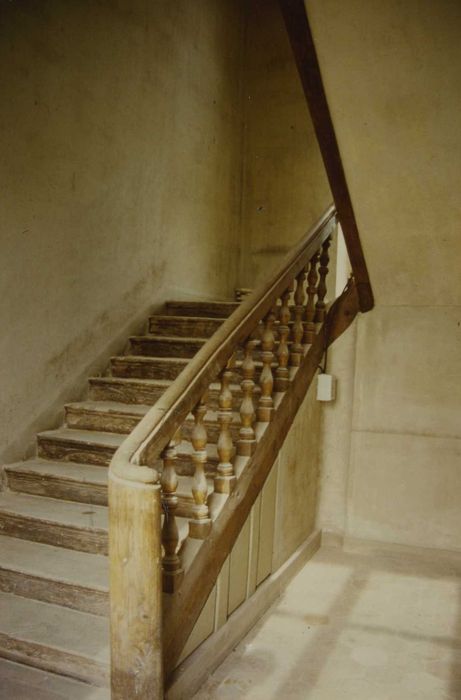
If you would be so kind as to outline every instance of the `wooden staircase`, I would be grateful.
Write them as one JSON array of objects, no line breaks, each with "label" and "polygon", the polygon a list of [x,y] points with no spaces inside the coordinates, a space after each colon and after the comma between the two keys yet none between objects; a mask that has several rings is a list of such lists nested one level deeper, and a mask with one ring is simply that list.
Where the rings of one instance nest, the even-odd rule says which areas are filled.
[{"label": "wooden staircase", "polygon": [[[111,358],[106,376],[89,378],[88,399],[66,405],[64,423],[61,428],[40,433],[37,437],[37,457],[4,468],[4,488],[0,495],[0,657],[103,687],[108,686],[110,655],[108,613],[108,465],[123,441],[209,338],[238,305],[234,302],[172,302],[167,303],[163,314],[151,316],[146,335],[130,337],[127,354]],[[193,505],[191,486],[194,469],[189,438],[194,426],[190,416],[184,424],[183,441],[177,447],[178,498],[177,519],[180,539],[186,538]],[[211,489],[218,458],[216,444],[220,433],[217,414],[220,385],[210,385],[209,408],[205,422],[208,432],[208,459],[206,467]],[[236,440],[241,423],[237,408],[242,396],[240,384],[233,386],[234,411],[231,431]]]}]

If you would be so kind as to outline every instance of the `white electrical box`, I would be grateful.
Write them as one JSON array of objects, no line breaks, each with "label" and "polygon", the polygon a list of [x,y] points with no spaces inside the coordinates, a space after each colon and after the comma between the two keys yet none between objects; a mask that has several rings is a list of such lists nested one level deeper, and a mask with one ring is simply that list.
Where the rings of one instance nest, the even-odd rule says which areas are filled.
[{"label": "white electrical box", "polygon": [[322,373],[318,375],[317,388],[317,401],[332,401],[335,399],[336,391],[336,378],[328,374]]}]

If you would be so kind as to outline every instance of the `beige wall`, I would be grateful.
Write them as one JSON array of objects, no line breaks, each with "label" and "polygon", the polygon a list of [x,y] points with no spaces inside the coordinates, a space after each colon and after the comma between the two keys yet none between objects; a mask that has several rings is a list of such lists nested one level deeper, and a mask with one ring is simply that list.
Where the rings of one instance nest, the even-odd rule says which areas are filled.
[{"label": "beige wall", "polygon": [[[332,367],[340,375],[339,389],[346,398],[328,415],[320,525],[352,536],[420,546],[460,549],[461,517],[461,252],[459,183],[461,179],[461,82],[459,78],[461,62],[461,4],[456,0],[347,0],[311,0],[308,9],[329,102],[376,297],[376,308],[358,321],[356,346],[352,340],[332,354]],[[355,384],[351,388],[347,373],[356,364]],[[348,460],[341,454],[351,443]],[[342,439],[333,440],[335,431]]]},{"label": "beige wall", "polygon": [[252,288],[267,275],[324,211],[332,199],[300,82],[277,0],[248,0],[248,15],[245,56],[244,117],[244,187],[242,196],[241,283]]},{"label": "beige wall", "polygon": [[0,3],[0,51],[2,110],[0,136],[2,204],[0,235],[2,258],[1,279],[0,459],[19,458],[37,427],[50,427],[63,400],[72,397],[90,370],[125,341],[129,328],[145,318],[148,308],[163,301],[167,294],[230,297],[236,281],[241,160],[240,80],[243,37],[243,20],[240,3],[233,0],[167,1],[128,0],[92,2],[22,1]]}]

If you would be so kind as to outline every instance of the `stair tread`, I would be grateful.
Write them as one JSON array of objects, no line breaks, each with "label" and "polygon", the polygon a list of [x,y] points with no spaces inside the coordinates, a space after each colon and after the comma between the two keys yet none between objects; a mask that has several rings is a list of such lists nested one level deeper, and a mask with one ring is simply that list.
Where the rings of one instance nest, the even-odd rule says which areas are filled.
[{"label": "stair tread", "polygon": [[[150,364],[159,363],[157,362],[174,364],[179,363],[186,365],[190,362],[190,358],[159,356],[155,356],[151,355],[147,356],[141,355],[136,355],[126,354],[128,355],[115,356],[111,357],[111,360],[116,361],[136,362]],[[149,379],[135,378],[128,378],[129,380],[133,379],[137,381],[152,383],[162,385],[164,382],[166,386],[174,380]],[[102,377],[97,379],[110,379],[111,377]],[[112,377],[114,379],[126,379],[124,378]],[[149,337],[147,336],[135,336],[138,337]]]},{"label": "stair tread", "polygon": [[190,307],[191,308],[203,306],[208,306],[211,308],[215,307],[232,308],[236,308],[239,306],[239,302],[228,300],[224,300],[220,301],[214,300],[200,299],[180,300],[173,299],[167,301],[166,304],[167,307],[174,306]]},{"label": "stair tread", "polygon": [[0,659],[0,686],[4,694],[3,697],[12,700],[28,700],[32,697],[36,700],[110,700],[110,690],[91,686],[84,682],[31,667],[5,659]]},{"label": "stair tread", "polygon": [[103,555],[83,552],[30,541],[4,535],[0,535],[0,550],[1,554],[0,569],[12,570],[37,577],[106,592],[108,588],[108,558]]},{"label": "stair tread", "polygon": [[13,594],[0,592],[0,635],[5,635],[11,638],[28,642],[36,645],[55,649],[88,659],[102,666],[109,666],[109,621],[103,617],[44,602],[17,596]]},{"label": "stair tread", "polygon": [[71,462],[63,462],[40,459],[32,459],[27,461],[9,465],[5,468],[7,472],[26,473],[35,473],[44,476],[48,476],[59,477],[60,479],[102,485],[107,485],[108,476],[108,472],[100,467],[94,465]]},{"label": "stair tread", "polygon": [[[124,384],[138,384],[148,386],[156,386],[163,387],[166,389],[171,385],[173,380],[151,379],[150,378],[124,377],[105,376],[103,377],[91,377],[88,381],[96,383],[110,383],[123,385]],[[115,357],[116,361],[128,359],[130,361],[133,359],[144,361],[145,360],[150,360],[153,358],[142,356],[133,356],[133,358],[129,358],[128,356]],[[169,361],[171,358],[161,358]]]},{"label": "stair tread", "polygon": [[225,319],[218,318],[209,316],[200,316],[202,315],[193,316],[173,314],[154,314],[149,317],[151,319],[160,319],[164,320],[168,322],[172,320],[176,320],[180,321],[191,322],[195,320],[215,322],[221,322],[223,323]]},{"label": "stair tread", "polygon": [[84,529],[108,531],[108,508],[104,506],[92,505],[70,501],[66,501],[40,496],[9,492],[0,492],[0,513],[6,513],[30,519],[36,519],[61,525]]},{"label": "stair tread", "polygon": [[127,404],[122,402],[108,401],[97,401],[87,400],[89,401],[75,402],[66,404],[66,408],[71,408],[75,410],[105,413],[123,414],[142,418],[149,410],[151,406],[144,404]]},{"label": "stair tread", "polygon": [[203,344],[207,342],[209,338],[203,337],[184,336],[166,335],[164,336],[162,335],[146,333],[147,334],[143,334],[130,336],[130,340],[158,340],[163,343],[169,343],[167,342],[176,343],[184,343]]},{"label": "stair tread", "polygon": [[118,448],[127,436],[122,434],[90,430],[85,430],[62,427],[54,430],[44,431],[38,434],[40,438],[71,442],[84,443],[90,445],[96,445],[111,448]]}]

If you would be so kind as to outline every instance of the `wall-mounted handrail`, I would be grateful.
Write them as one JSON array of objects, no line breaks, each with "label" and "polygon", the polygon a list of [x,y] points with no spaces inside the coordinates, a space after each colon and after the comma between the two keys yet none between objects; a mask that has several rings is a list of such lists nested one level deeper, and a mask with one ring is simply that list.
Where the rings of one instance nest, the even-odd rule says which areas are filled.
[{"label": "wall-mounted handrail", "polygon": [[354,273],[361,312],[371,311],[374,305],[373,293],[350,194],[333,123],[329,108],[304,0],[279,0],[280,6],[310,113],[319,146],[345,240],[352,269]]}]

